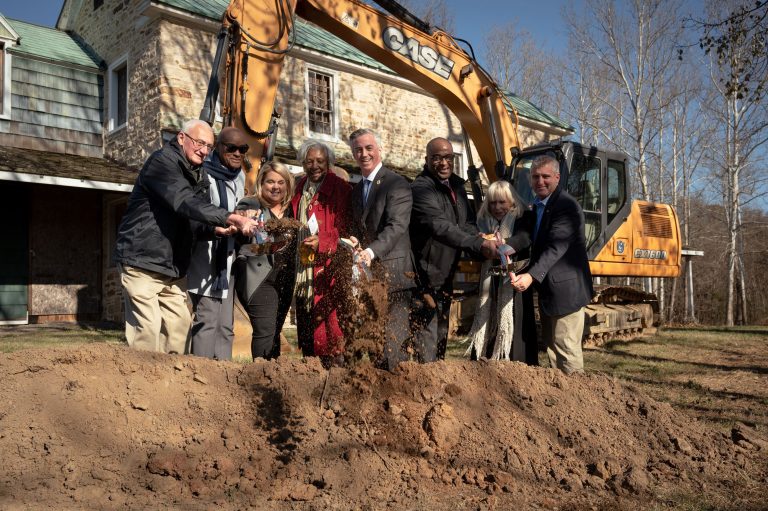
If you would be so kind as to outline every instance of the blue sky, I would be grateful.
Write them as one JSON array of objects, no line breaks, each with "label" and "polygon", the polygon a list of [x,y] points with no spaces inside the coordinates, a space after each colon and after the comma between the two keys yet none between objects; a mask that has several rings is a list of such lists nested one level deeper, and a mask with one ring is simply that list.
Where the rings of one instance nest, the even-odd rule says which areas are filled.
[{"label": "blue sky", "polygon": [[[478,57],[482,52],[487,32],[494,26],[505,26],[510,22],[514,22],[527,29],[533,36],[537,43],[547,50],[556,51],[565,48],[565,39],[564,26],[560,12],[566,4],[566,0],[538,0],[533,2],[522,0],[446,0],[446,4],[454,14],[456,30],[454,35],[471,42]],[[63,0],[0,0],[0,12],[7,17],[45,26],[54,26],[56,22]]]}]

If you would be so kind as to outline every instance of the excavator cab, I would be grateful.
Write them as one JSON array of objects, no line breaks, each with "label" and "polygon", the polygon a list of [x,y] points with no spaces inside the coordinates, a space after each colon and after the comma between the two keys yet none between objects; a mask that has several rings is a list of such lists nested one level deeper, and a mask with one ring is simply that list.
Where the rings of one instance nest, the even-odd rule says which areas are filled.
[{"label": "excavator cab", "polygon": [[631,209],[630,194],[630,180],[628,175],[625,155],[569,141],[559,141],[533,146],[517,154],[506,176],[526,203],[532,203],[534,199],[529,180],[530,170],[533,161],[540,156],[548,153],[560,161],[560,185],[579,202],[584,212],[585,220],[585,236],[590,260],[594,258],[600,250],[622,224]]}]

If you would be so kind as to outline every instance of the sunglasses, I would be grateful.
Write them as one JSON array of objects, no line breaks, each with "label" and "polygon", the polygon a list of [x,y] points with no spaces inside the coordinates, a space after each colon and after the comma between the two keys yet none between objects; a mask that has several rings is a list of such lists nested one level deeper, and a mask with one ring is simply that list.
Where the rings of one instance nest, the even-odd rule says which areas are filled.
[{"label": "sunglasses", "polygon": [[226,152],[231,153],[238,151],[242,154],[246,154],[249,149],[249,145],[246,144],[237,146],[239,145],[225,143],[223,145]]}]

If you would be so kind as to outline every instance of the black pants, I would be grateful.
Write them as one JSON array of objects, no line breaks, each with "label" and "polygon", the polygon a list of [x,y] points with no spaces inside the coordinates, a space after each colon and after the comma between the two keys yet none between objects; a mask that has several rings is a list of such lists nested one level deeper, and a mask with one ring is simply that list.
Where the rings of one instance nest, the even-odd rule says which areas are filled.
[{"label": "black pants", "polygon": [[280,355],[280,342],[279,338],[280,328],[278,328],[279,291],[276,285],[276,278],[273,271],[265,279],[262,283],[252,294],[246,306],[247,311],[252,328],[251,354],[253,358],[262,358],[271,359]]},{"label": "black pants", "polygon": [[380,359],[376,362],[376,366],[383,369],[393,370],[400,362],[407,361],[409,357],[405,349],[405,345],[410,336],[409,314],[412,297],[412,290],[396,291],[388,294],[388,314],[385,332],[386,337],[386,341],[383,352]]},{"label": "black pants", "polygon": [[447,347],[448,327],[450,308],[452,300],[451,293],[444,290],[430,293],[435,304],[432,308],[423,298],[423,294],[414,301],[414,306],[411,315],[411,321],[413,325],[413,344],[417,359],[421,363],[426,363],[444,359]]}]

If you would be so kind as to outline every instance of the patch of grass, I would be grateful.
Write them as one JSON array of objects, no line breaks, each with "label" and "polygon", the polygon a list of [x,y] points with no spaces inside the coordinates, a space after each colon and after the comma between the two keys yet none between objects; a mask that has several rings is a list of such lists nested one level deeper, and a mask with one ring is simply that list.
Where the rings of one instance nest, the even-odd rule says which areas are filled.
[{"label": "patch of grass", "polygon": [[118,328],[72,324],[47,324],[45,325],[34,325],[6,326],[0,327],[0,352],[9,353],[25,349],[36,349],[54,347],[79,346],[84,344],[95,343],[125,344],[124,332],[123,328]]},{"label": "patch of grass", "polygon": [[768,334],[765,328],[676,328],[660,330],[655,336],[624,342],[615,340],[600,347],[585,349],[585,367],[588,372],[600,371],[608,373],[633,384],[653,397],[725,429],[740,421],[768,427],[768,354],[765,350]]}]

